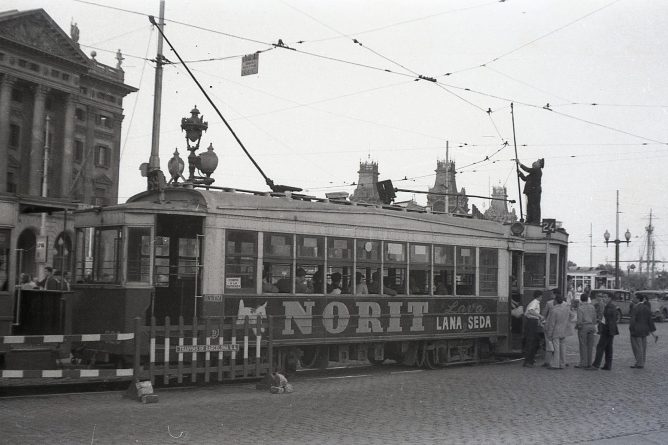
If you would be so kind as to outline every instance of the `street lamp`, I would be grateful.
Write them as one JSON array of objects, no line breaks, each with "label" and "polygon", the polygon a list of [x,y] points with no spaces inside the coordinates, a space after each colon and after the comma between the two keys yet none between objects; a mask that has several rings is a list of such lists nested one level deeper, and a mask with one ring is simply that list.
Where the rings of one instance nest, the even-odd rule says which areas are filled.
[{"label": "street lamp", "polygon": [[619,243],[626,242],[628,246],[631,236],[630,230],[629,232],[628,228],[624,235],[626,240],[619,240],[619,207],[618,190],[617,192],[617,201],[616,224],[616,236],[615,240],[610,240],[610,234],[608,230],[605,231],[604,236],[606,246],[611,242],[615,244],[615,288],[619,288]]}]

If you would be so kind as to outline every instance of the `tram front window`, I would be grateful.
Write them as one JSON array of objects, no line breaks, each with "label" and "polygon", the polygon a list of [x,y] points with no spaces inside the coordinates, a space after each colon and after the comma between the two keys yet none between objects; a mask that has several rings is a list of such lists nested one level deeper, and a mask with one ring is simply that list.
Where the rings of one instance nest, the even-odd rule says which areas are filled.
[{"label": "tram front window", "polygon": [[121,228],[81,228],[77,230],[78,247],[77,254],[77,266],[76,270],[78,282],[92,282],[115,283],[120,279],[119,272],[120,267],[119,260],[120,245],[122,237]]},{"label": "tram front window", "polygon": [[151,227],[129,227],[128,232],[127,277],[128,281],[133,282],[141,282],[148,283],[150,279],[151,234]]},{"label": "tram front window", "polygon": [[3,228],[0,232],[0,291],[6,291],[9,289],[9,285],[8,281],[9,277],[8,273],[9,271],[9,255],[10,235],[10,231]]}]

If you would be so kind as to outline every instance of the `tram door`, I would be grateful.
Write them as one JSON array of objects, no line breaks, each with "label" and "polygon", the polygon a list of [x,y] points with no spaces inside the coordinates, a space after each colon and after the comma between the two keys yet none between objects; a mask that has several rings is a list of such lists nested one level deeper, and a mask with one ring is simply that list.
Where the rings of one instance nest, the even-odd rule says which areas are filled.
[{"label": "tram door", "polygon": [[152,307],[152,312],[158,324],[163,324],[165,316],[170,316],[170,323],[177,323],[180,315],[188,325],[191,322],[198,303],[196,296],[201,283],[200,275],[198,268],[201,263],[203,224],[203,217],[180,215],[157,215],[156,232],[154,243],[155,267],[155,294]]}]

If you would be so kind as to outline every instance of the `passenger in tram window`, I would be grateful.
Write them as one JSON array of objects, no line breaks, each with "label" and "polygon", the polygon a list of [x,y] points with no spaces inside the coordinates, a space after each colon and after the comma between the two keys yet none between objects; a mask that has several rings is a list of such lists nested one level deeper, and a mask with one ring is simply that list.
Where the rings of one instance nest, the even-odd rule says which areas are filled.
[{"label": "passenger in tram window", "polygon": [[23,290],[39,289],[39,288],[38,284],[34,281],[30,275],[26,273],[22,273],[21,275],[20,282],[20,288]]},{"label": "passenger in tram window", "polygon": [[276,284],[277,288],[278,288],[278,292],[283,293],[291,293],[292,291],[292,282],[289,276],[285,276],[278,280]]},{"label": "passenger in tram window", "polygon": [[435,293],[437,295],[450,295],[451,293],[447,285],[443,282],[439,281],[436,286]]},{"label": "passenger in tram window", "polygon": [[331,289],[328,294],[337,295],[342,294],[341,283],[342,276],[340,272],[336,272],[331,275]]},{"label": "passenger in tram window", "polygon": [[320,266],[317,271],[313,275],[311,282],[311,286],[312,292],[318,294],[322,294],[324,286],[323,277],[323,272]]},{"label": "passenger in tram window", "polygon": [[397,291],[391,287],[391,281],[390,277],[385,277],[383,281],[384,281],[383,292],[384,295],[395,296],[397,295]]},{"label": "passenger in tram window", "polygon": [[296,274],[295,289],[295,293],[312,293],[313,290],[310,284],[306,278],[306,271],[301,267],[297,269]]},{"label": "passenger in tram window", "polygon": [[369,293],[369,291],[364,279],[364,275],[360,272],[356,272],[356,293],[359,295],[364,295]]},{"label": "passenger in tram window", "polygon": [[279,291],[277,287],[272,283],[272,278],[271,271],[269,270],[265,270],[263,274],[262,289],[262,293],[275,293]]}]

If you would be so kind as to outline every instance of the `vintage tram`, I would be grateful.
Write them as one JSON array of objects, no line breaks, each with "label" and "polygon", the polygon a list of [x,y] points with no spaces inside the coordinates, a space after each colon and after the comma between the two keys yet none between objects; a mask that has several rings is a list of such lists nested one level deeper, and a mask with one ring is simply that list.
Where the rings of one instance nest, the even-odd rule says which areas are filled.
[{"label": "vintage tram", "polygon": [[[540,225],[506,224],[463,216],[411,210],[394,206],[356,204],[349,201],[322,199],[288,192],[276,193],[169,186],[165,189],[140,193],[124,204],[78,211],[75,216],[76,252],[74,277],[68,310],[67,330],[78,334],[128,332],[137,316],[145,323],[154,320],[228,317],[239,323],[260,319],[271,320],[263,338],[272,338],[274,367],[325,366],[330,361],[365,358],[376,364],[388,359],[428,367],[481,360],[518,349],[520,333],[510,320],[511,301],[525,305],[534,290],[565,286],[568,235],[562,228],[546,232]],[[131,356],[123,345],[105,344],[110,356]]]}]

